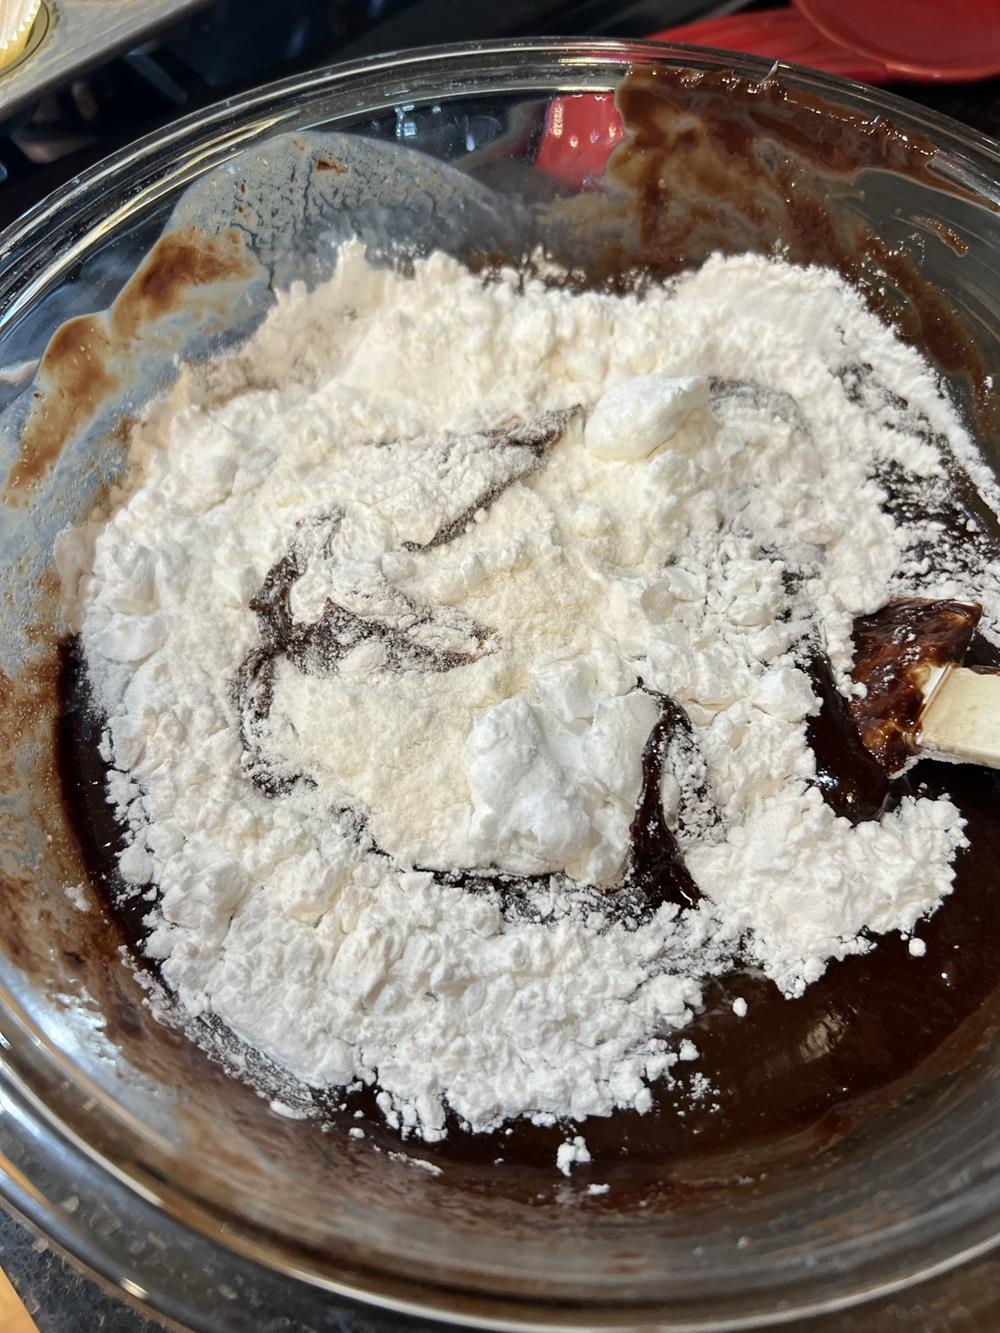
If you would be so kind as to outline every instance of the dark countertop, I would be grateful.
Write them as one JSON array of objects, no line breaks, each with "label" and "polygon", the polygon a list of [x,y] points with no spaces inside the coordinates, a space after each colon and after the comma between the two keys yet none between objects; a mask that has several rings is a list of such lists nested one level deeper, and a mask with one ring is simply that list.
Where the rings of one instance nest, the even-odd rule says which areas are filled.
[{"label": "dark countertop", "polygon": [[[0,1263],[41,1333],[158,1333],[163,1326],[139,1315],[118,1297],[107,1292],[68,1264],[42,1238],[37,1238],[5,1212],[0,1211]],[[81,1311],[86,1311],[86,1323],[82,1322]]]},{"label": "dark countertop", "polygon": [[[157,1333],[163,1326],[137,1313],[128,1304],[73,1268],[43,1240],[35,1238],[22,1224],[0,1211],[0,1262],[42,1333]],[[928,1333],[982,1333],[1000,1327],[1000,1257],[986,1257],[893,1298],[879,1301],[852,1312],[783,1326],[793,1333]],[[900,85],[892,90],[987,133],[1000,138],[1000,82],[1000,78],[962,86],[934,86]],[[395,1325],[378,1317],[360,1317],[331,1301],[322,1329],[338,1329],[345,1333],[389,1333]],[[280,1333],[292,1326],[281,1318],[253,1326],[255,1333]],[[308,1331],[299,1323],[296,1330]]]},{"label": "dark countertop", "polygon": [[[37,1239],[23,1226],[0,1210],[0,1267],[4,1268],[41,1333],[163,1333],[164,1326],[137,1313],[121,1299],[76,1270],[42,1239]],[[987,1333],[1000,1328],[1000,1255],[985,1257],[897,1296],[870,1303],[849,1312],[781,1325],[785,1333]],[[332,1297],[321,1326],[306,1325],[279,1315],[246,1325],[249,1333],[394,1333],[399,1326],[390,1316],[364,1316],[339,1305]],[[408,1333],[421,1333],[421,1326],[407,1320]]]}]

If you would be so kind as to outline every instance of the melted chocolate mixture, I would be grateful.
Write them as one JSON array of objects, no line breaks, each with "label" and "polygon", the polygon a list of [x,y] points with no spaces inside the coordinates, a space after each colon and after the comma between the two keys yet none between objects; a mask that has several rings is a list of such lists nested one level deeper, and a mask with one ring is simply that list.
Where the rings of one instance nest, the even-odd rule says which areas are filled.
[{"label": "melted chocolate mixture", "polygon": [[[1000,920],[996,898],[1000,868],[1000,773],[924,760],[895,780],[861,743],[857,722],[818,654],[811,671],[823,708],[808,726],[820,790],[833,809],[855,822],[876,818],[905,794],[948,795],[964,815],[969,844],[956,858],[954,892],[919,930],[927,955],[913,958],[899,936],[882,937],[873,951],[835,964],[797,1000],[786,1000],[762,977],[740,973],[711,985],[704,1010],[685,1031],[702,1052],[677,1089],[660,1088],[651,1114],[622,1113],[583,1126],[594,1163],[574,1170],[574,1186],[602,1180],[612,1184],[609,1207],[685,1199],[689,1186],[726,1188],[826,1142],[930,1070],[944,1066],[961,1028],[997,989],[1000,972]],[[981,437],[987,438],[998,417],[986,367],[945,301],[903,257],[863,230],[854,210],[837,204],[837,181],[851,193],[859,166],[933,182],[932,147],[880,120],[830,111],[820,99],[780,83],[665,69],[640,72],[626,80],[618,101],[632,137],[619,149],[611,172],[633,196],[640,226],[637,250],[612,248],[589,268],[584,282],[629,285],[639,268],[659,277],[690,265],[714,249],[770,253],[778,238],[794,260],[832,264],[858,285],[874,307],[948,371],[967,379]],[[64,658],[59,752],[67,810],[93,874],[132,949],[141,950],[148,903],[123,894],[115,863],[122,836],[104,799],[104,773],[79,656],[71,644]],[[414,1147],[417,1155],[447,1163],[467,1186],[532,1201],[552,1198],[554,1156],[569,1127],[516,1124],[491,1135],[468,1136],[452,1125],[445,1143]],[[620,896],[623,913],[667,898],[684,903],[697,893],[656,800],[664,756],[686,729],[682,709],[661,699],[661,715],[644,753],[644,782]],[[242,667],[236,696],[261,713],[268,709],[268,664],[279,650],[331,665],[340,638],[373,631],[334,607],[296,643],[282,629],[296,556],[292,550],[254,605],[263,627],[258,655]],[[969,543],[996,550],[995,523],[957,467],[956,504],[932,515],[950,532],[973,533]],[[318,1096],[333,1127],[363,1124],[370,1140],[398,1149],[367,1092]],[[881,477],[889,513],[926,512],[927,498],[890,470]],[[1000,667],[1000,653],[973,634],[965,664]],[[248,774],[268,792],[267,766],[247,734]],[[814,169],[834,185],[828,198],[807,188]],[[871,391],[871,367],[859,367],[853,372],[858,393]],[[451,540],[469,519],[465,513],[433,542]],[[486,880],[512,902],[517,894],[499,876]],[[302,775],[273,775],[273,796]],[[469,890],[483,888],[482,876],[458,876]],[[749,1003],[745,1019],[731,1012],[736,996]],[[315,1134],[315,1123],[301,1122],[301,1134]],[[405,656],[415,645],[399,642],[394,647]]]},{"label": "melted chocolate mixture", "polygon": [[[862,743],[855,706],[836,690],[826,659],[816,653],[811,670],[822,709],[808,724],[808,740],[816,756],[817,782],[829,806],[855,823],[877,818],[906,794],[949,795],[965,816],[970,846],[957,855],[955,892],[920,930],[927,956],[914,958],[898,935],[881,938],[873,952],[837,963],[798,1000],[785,1000],[769,981],[743,972],[710,985],[704,1010],[686,1031],[702,1054],[673,1087],[660,1086],[652,1114],[621,1112],[606,1120],[588,1120],[584,1128],[594,1163],[573,1180],[613,1181],[617,1199],[675,1202],[684,1183],[751,1173],[844,1129],[927,1061],[995,989],[1000,972],[1000,932],[994,900],[1000,855],[1000,776],[976,768],[925,761],[895,779]],[[289,590],[303,568],[294,543],[290,552],[274,565],[254,600],[263,642],[240,667],[234,691],[246,727],[248,776],[274,800],[307,775],[277,776],[255,746],[252,721],[270,707],[269,671],[279,653],[286,653],[301,670],[327,672],[359,635],[380,634],[397,669],[450,670],[467,656],[429,653],[400,632],[328,604],[319,621],[305,626],[292,623]],[[129,945],[141,959],[148,903],[125,890],[115,867],[123,837],[104,798],[105,768],[96,749],[99,732],[87,704],[86,674],[76,646],[70,644],[64,658],[60,757],[67,809],[87,858]],[[664,901],[690,905],[699,894],[664,815],[659,792],[665,762],[683,762],[693,742],[687,716],[675,701],[656,695],[661,713],[644,747],[642,784],[622,880],[602,899],[627,920],[638,919]],[[856,647],[886,696],[880,726],[909,716],[904,668],[918,628],[925,659],[958,657],[969,636],[968,665],[1000,666],[1000,654],[972,631],[976,618],[965,605],[910,601],[856,622]],[[568,1127],[517,1124],[490,1135],[468,1135],[453,1124],[446,1142],[418,1152],[473,1171],[489,1163],[491,1187],[542,1198],[551,1190],[554,1154]],[[400,1146],[381,1121],[371,1089],[346,1096],[336,1090],[312,1096],[334,1127],[364,1124],[369,1137]],[[439,880],[473,891],[496,889],[506,912],[521,912],[532,880],[487,871],[439,873]],[[746,999],[750,1013],[741,1020],[731,1010],[734,998]],[[693,795],[701,811],[712,804],[706,791]]]},{"label": "melted chocolate mixture", "polygon": [[[683,1033],[698,1045],[702,1057],[682,1073],[680,1087],[659,1089],[652,1113],[620,1112],[607,1120],[590,1118],[583,1127],[594,1162],[573,1178],[613,1183],[616,1206],[624,1205],[623,1190],[636,1200],[677,1202],[687,1187],[709,1179],[716,1184],[765,1169],[778,1158],[799,1153],[845,1131],[866,1111],[883,1103],[978,1010],[1000,979],[1000,922],[996,907],[1000,843],[1000,775],[967,766],[923,761],[898,782],[917,795],[948,795],[965,815],[969,846],[957,855],[955,891],[918,932],[927,945],[926,957],[913,958],[899,936],[882,936],[873,952],[836,963],[797,1000],[786,1000],[765,978],[740,972],[709,987],[704,1010]],[[62,688],[66,706],[60,725],[59,750],[67,809],[90,866],[128,943],[140,958],[148,903],[123,891],[114,860],[123,838],[104,796],[105,767],[96,749],[99,735],[87,706],[85,672],[74,644],[65,652]],[[419,1156],[473,1169],[490,1166],[489,1187],[542,1198],[553,1188],[553,1158],[567,1126],[539,1127],[520,1122],[491,1135],[465,1135],[453,1124],[444,1143],[413,1147]],[[845,702],[817,672],[825,706],[810,730],[824,796],[834,808],[855,820],[877,817],[894,786],[877,763],[859,764],[857,730]],[[654,892],[657,882],[669,896],[695,891],[663,819],[653,807],[666,734],[683,723],[668,702],[643,757],[646,771],[630,865],[635,881]],[[337,1092],[319,1097],[327,1120],[344,1129],[361,1123],[373,1140],[398,1149],[398,1139],[384,1127],[370,1090],[344,1097]],[[965,659],[969,665],[1000,666],[1000,653],[976,636]],[[740,1020],[730,1007],[737,996],[748,1001],[749,1014]]]},{"label": "melted chocolate mixture", "polygon": [[630,830],[630,846],[621,889],[612,892],[635,896],[644,907],[654,909],[666,901],[682,906],[694,906],[700,898],[699,891],[683,860],[678,843],[665,818],[661,796],[661,784],[665,753],[672,740],[691,738],[691,726],[687,714],[679,704],[665,696],[657,695],[660,707],[660,716],[648,738],[643,753],[643,783]]}]

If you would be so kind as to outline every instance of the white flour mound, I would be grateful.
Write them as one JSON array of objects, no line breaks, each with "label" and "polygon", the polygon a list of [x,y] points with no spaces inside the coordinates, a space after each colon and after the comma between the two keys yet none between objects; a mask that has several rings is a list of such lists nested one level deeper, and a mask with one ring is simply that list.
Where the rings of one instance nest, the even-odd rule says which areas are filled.
[{"label": "white flour mound", "polygon": [[[805,719],[819,708],[802,661],[807,635],[818,636],[845,686],[852,620],[901,593],[985,599],[987,633],[996,628],[998,573],[952,551],[929,567],[913,550],[925,531],[894,524],[875,476],[893,467],[931,493],[947,490],[942,448],[969,459],[972,448],[928,366],[875,319],[834,273],[755,258],[713,259],[672,286],[637,295],[577,294],[506,275],[487,285],[441,254],[416,263],[411,276],[369,266],[359,244],[344,246],[334,278],[314,293],[292,289],[241,353],[194,372],[136,430],[133,471],[110,513],[62,536],[56,554],[106,730],[110,798],[130,830],[120,873],[153,903],[149,952],[190,1015],[211,1013],[310,1086],[377,1081],[388,1120],[431,1139],[443,1135],[446,1108],[476,1131],[517,1115],[578,1118],[652,1104],[648,1083],[670,1069],[705,979],[740,963],[756,966],[794,996],[836,959],[871,947],[871,934],[911,929],[949,893],[962,819],[948,800],[906,799],[895,812],[856,827],[833,814],[816,787]],[[623,874],[646,742],[660,710],[651,690],[672,696],[690,715],[692,738],[669,747],[661,795],[702,901],[625,920],[601,893]],[[297,568],[283,622],[293,634],[334,613],[347,625],[323,670],[286,651],[272,657],[267,707],[238,711],[234,681],[265,633],[255,597],[272,567],[291,552]],[[520,909],[511,909],[496,870],[524,877]],[[530,444],[531,431],[566,409],[548,447]],[[480,892],[447,879],[455,869],[482,876]]]}]

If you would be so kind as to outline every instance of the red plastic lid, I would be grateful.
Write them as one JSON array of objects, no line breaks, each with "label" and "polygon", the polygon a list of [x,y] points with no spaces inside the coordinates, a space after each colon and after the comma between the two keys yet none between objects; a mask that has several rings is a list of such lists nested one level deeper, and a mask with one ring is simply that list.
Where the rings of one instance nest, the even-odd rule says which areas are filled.
[{"label": "red plastic lid", "polygon": [[798,7],[814,26],[834,42],[881,61],[897,72],[920,79],[953,81],[974,80],[1000,72],[1000,3],[996,0],[795,0]]},{"label": "red plastic lid", "polygon": [[891,76],[884,62],[831,41],[794,8],[754,10],[696,22],[654,33],[653,38],[764,56],[811,67],[868,83],[886,82]]}]

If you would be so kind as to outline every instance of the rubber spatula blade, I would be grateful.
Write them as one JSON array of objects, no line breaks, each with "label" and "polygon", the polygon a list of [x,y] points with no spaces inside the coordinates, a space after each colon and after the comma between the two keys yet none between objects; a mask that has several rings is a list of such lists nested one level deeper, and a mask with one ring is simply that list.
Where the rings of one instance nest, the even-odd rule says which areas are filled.
[{"label": "rubber spatula blade", "polygon": [[866,748],[889,773],[899,772],[916,757],[923,755],[1000,768],[1000,671],[960,665],[983,611],[977,603],[963,601],[910,598],[893,601],[880,611],[855,623],[854,695],[848,705]]}]

